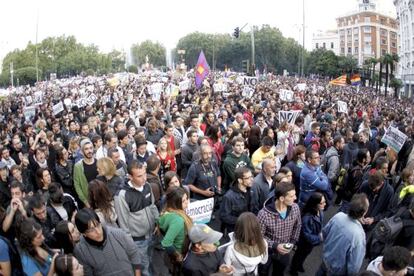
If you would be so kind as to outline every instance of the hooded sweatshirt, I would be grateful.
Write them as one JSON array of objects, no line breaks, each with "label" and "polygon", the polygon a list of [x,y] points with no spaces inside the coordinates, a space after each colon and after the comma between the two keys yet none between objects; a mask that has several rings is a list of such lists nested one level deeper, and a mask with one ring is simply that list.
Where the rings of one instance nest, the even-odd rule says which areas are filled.
[{"label": "hooded sweatshirt", "polygon": [[380,256],[378,257],[369,263],[368,268],[367,266],[367,271],[369,271],[373,272],[378,275],[382,275],[382,274],[379,269],[379,265],[381,264],[383,257],[384,256]]},{"label": "hooded sweatshirt", "polygon": [[230,185],[234,182],[235,178],[235,169],[242,167],[248,167],[254,173],[254,169],[249,157],[245,154],[242,154],[242,155],[238,157],[232,152],[228,154],[223,163],[223,170],[224,174],[223,181],[225,184]]}]

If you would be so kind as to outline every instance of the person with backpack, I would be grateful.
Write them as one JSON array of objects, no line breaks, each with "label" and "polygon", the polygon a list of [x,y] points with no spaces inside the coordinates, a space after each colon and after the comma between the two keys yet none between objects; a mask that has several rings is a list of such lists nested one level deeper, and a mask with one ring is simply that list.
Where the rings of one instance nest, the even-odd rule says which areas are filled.
[{"label": "person with backpack", "polygon": [[402,221],[401,228],[397,235],[393,244],[396,245],[404,247],[413,252],[414,248],[414,200],[412,200],[408,208],[407,208],[403,211],[399,217]]},{"label": "person with backpack", "polygon": [[325,155],[324,156],[324,171],[327,175],[329,182],[334,190],[337,185],[341,170],[341,166],[340,157],[343,151],[343,149],[345,145],[345,141],[343,137],[341,136],[336,136],[334,139],[333,145],[327,150]]},{"label": "person with backpack", "polygon": [[322,171],[320,164],[320,157],[318,152],[311,149],[308,149],[305,154],[306,160],[304,167],[302,169],[300,177],[300,184],[299,205],[304,206],[311,194],[317,191],[323,193],[328,200],[332,200],[333,194],[327,175]]},{"label": "person with backpack", "polygon": [[338,197],[340,197],[342,201],[339,211],[347,212],[349,205],[349,203],[352,197],[360,188],[363,182],[363,178],[365,172],[369,166],[371,159],[370,152],[366,149],[359,149],[357,154],[356,159],[353,163],[353,165],[347,172],[345,176],[344,185],[338,189]]}]

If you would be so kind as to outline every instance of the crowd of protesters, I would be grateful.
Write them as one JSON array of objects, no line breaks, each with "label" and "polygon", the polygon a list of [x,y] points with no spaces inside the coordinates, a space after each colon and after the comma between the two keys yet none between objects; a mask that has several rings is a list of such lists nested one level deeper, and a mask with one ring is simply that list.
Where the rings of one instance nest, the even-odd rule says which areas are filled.
[{"label": "crowd of protesters", "polygon": [[[253,90],[244,89],[240,74],[224,72],[210,73],[202,89],[187,88],[175,94],[170,91],[157,94],[149,88],[154,82],[163,83],[164,88],[194,78],[191,74],[146,72],[106,77],[86,77],[40,82],[32,87],[26,86],[15,89],[0,103],[0,275],[285,275],[309,274],[304,268],[304,262],[316,246],[323,246],[318,275],[405,275],[410,272],[414,250],[414,125],[412,104],[408,101],[386,98],[365,87],[331,87],[324,79],[283,77],[270,74],[262,75]],[[186,211],[190,202],[214,197],[215,206],[210,225],[196,224]],[[401,150],[397,151],[381,141],[389,126],[395,127],[408,136]],[[400,223],[392,239],[382,244],[376,240],[377,225],[390,218]],[[279,121],[278,111],[300,110],[294,122]],[[294,97],[288,101],[280,99],[280,89],[294,91]],[[329,207],[339,211],[330,219],[324,221],[324,213]],[[338,112],[338,100],[347,102],[347,112]],[[83,106],[78,101],[91,95],[97,99]],[[220,93],[213,88],[218,83],[227,85]],[[53,108],[59,103],[63,104],[63,111]],[[33,105],[35,113],[26,112]]]}]

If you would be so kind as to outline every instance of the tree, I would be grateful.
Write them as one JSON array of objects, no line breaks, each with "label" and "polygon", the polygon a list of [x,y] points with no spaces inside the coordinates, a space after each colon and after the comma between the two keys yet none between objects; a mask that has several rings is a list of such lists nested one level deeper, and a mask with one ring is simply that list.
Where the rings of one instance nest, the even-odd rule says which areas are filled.
[{"label": "tree", "polygon": [[120,72],[124,70],[126,61],[125,53],[120,51],[114,50],[112,50],[109,54],[108,52],[108,57],[110,61],[111,67],[111,71],[114,72]]},{"label": "tree", "polygon": [[147,55],[149,59],[149,62],[155,66],[160,66],[165,65],[166,61],[166,51],[165,47],[161,44],[157,42],[153,42],[149,40],[147,40],[139,44],[134,44],[131,49],[132,54],[135,64],[140,65],[145,64]]},{"label": "tree", "polygon": [[138,73],[138,69],[136,65],[130,65],[129,67],[128,65],[127,71],[131,73]]},{"label": "tree", "polygon": [[392,67],[393,67],[393,61],[394,63],[393,56],[387,53],[383,56],[382,61],[384,64],[386,72],[385,73],[385,97],[387,97],[388,88],[389,78],[389,68]]},{"label": "tree", "polygon": [[[28,85],[26,84],[32,85],[36,83],[36,77],[37,79],[36,72],[36,68],[34,67],[25,67],[23,68],[22,68],[15,70],[14,75],[14,83],[17,84],[17,83],[21,85]],[[41,72],[38,73],[41,74]]]},{"label": "tree", "polygon": [[379,85],[379,89],[381,95],[382,78],[382,73],[384,61],[383,63],[383,57],[380,57],[378,60],[379,64],[380,62],[379,77],[378,81]]},{"label": "tree", "polygon": [[307,68],[306,72],[309,73],[318,74],[324,76],[335,77],[338,73],[338,58],[332,51],[321,48],[320,49],[316,49],[311,52],[308,57],[306,61],[307,66],[305,67]]},{"label": "tree", "polygon": [[403,85],[402,81],[400,79],[392,78],[390,82],[390,88],[391,86],[394,90],[394,97],[397,98],[398,98],[399,92],[399,90]]}]

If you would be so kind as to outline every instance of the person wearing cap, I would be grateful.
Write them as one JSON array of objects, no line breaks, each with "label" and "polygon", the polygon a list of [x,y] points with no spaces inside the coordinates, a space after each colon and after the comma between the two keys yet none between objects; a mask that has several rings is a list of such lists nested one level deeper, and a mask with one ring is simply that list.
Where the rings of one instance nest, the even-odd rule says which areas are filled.
[{"label": "person wearing cap", "polygon": [[80,143],[81,150],[84,158],[77,162],[74,167],[74,172],[73,176],[74,180],[74,186],[77,194],[84,206],[89,207],[88,198],[88,183],[93,180],[98,176],[97,165],[97,161],[94,157],[94,151],[92,142],[88,139],[83,139]]},{"label": "person wearing cap", "polygon": [[231,272],[231,268],[223,264],[224,262],[222,254],[217,249],[217,245],[222,237],[223,234],[210,228],[210,227],[204,224],[197,224],[192,226],[189,232],[189,238],[191,242],[191,247],[183,263],[182,272],[184,276],[208,276],[213,273],[219,272],[226,273]]}]

